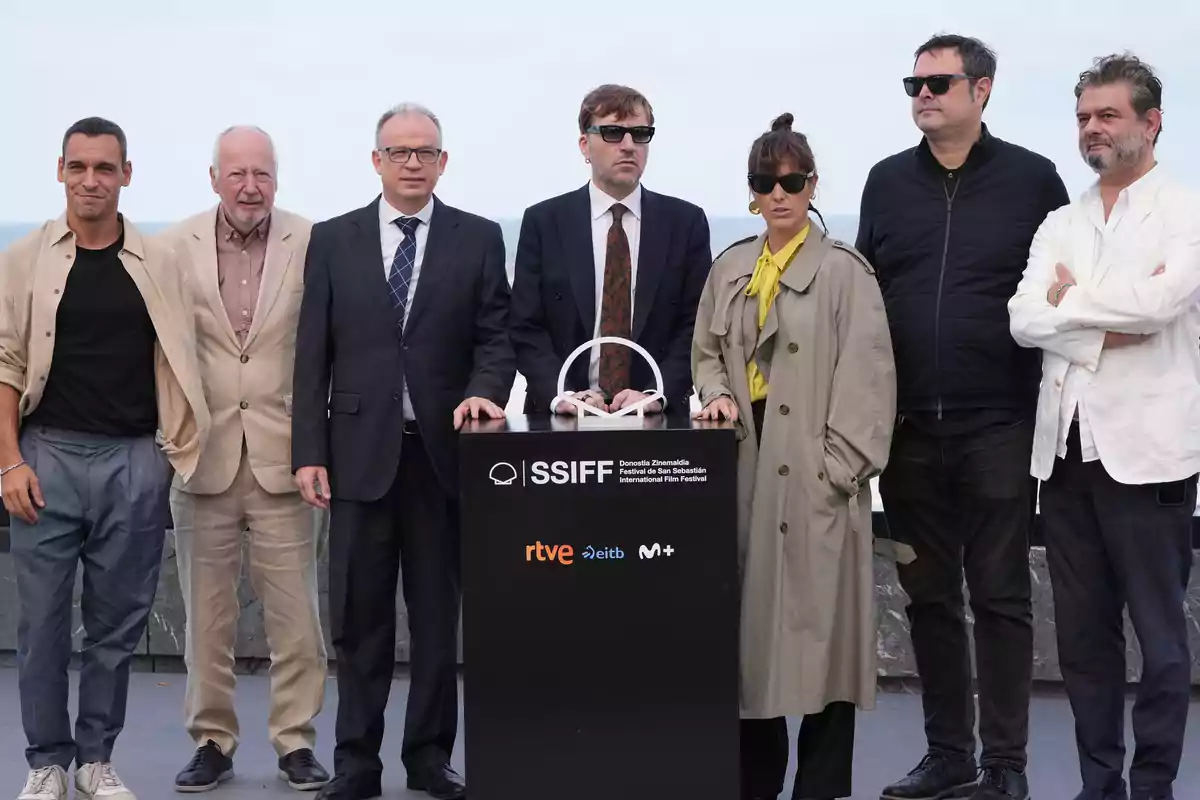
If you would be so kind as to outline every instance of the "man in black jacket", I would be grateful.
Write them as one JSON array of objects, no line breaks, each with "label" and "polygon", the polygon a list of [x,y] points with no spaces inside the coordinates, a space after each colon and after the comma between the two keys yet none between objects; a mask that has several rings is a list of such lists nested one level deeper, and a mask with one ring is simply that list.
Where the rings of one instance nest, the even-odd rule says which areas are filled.
[{"label": "man in black jacket", "polygon": [[368,205],[312,227],[298,327],[294,383],[293,466],[303,497],[314,506],[331,508],[329,541],[330,613],[339,689],[334,778],[320,793],[319,800],[363,800],[380,796],[384,715],[395,662],[395,592],[400,572],[412,641],[411,681],[401,753],[409,785],[442,800],[465,796],[465,785],[449,765],[457,731],[457,626],[460,603],[456,428],[468,417],[501,417],[516,370],[507,332],[509,295],[501,230],[496,223],[446,205],[432,193],[447,160],[437,117],[419,106],[402,105],[384,115],[377,128],[374,161],[382,180],[382,195]]},{"label": "man in black jacket", "polygon": [[[524,215],[515,258],[511,333],[518,369],[527,380],[526,413],[576,413],[570,402],[555,403],[558,375],[567,356],[583,343],[600,336],[619,336],[642,346],[661,367],[666,413],[689,413],[692,382],[690,359],[694,319],[712,259],[709,226],[703,210],[693,204],[643,188],[641,180],[654,130],[653,110],[643,94],[624,86],[604,85],[587,94],[580,107],[580,152],[591,166],[592,177],[587,185],[531,206]],[[614,411],[636,403],[656,388],[650,366],[628,347],[605,344],[577,357],[567,374],[563,390],[596,407]],[[662,401],[649,404],[646,413],[664,410]]]},{"label": "man in black jacket", "polygon": [[[918,49],[913,74],[904,80],[922,142],[879,163],[870,172],[863,194],[857,247],[876,268],[885,300],[896,356],[899,410],[890,462],[879,483],[891,537],[913,550],[916,559],[899,567],[900,581],[910,599],[908,613],[917,664],[922,680],[928,754],[910,775],[884,790],[883,798],[905,800],[946,797],[951,791],[968,792],[976,800],[1024,800],[1029,792],[1025,773],[1033,639],[1028,546],[1036,499],[1036,483],[1030,476],[1033,424],[1040,379],[1038,354],[1018,346],[1009,333],[1008,301],[1022,276],[1033,235],[1047,214],[1070,200],[1051,161],[992,135],[982,121],[997,66],[994,55],[975,38],[936,36]],[[982,776],[976,769],[972,675],[962,588],[964,570],[974,612],[979,691]]]}]

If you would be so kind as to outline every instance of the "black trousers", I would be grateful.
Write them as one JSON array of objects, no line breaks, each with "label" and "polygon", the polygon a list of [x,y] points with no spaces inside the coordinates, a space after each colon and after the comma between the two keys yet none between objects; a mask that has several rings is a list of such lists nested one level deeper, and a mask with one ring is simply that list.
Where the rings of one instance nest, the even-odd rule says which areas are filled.
[{"label": "black trousers", "polygon": [[[856,709],[852,703],[833,702],[820,713],[807,715],[803,719],[796,742],[797,770],[792,793],[794,800],[846,798],[852,794],[853,757]],[[775,800],[783,790],[790,750],[786,718],[771,719],[743,719],[740,726],[741,800]]]},{"label": "black trousers", "polygon": [[457,628],[461,598],[460,544],[457,505],[439,484],[420,436],[405,434],[395,482],[381,501],[364,503],[334,500],[331,507],[329,546],[330,602],[333,644],[336,652],[339,700],[336,724],[335,773],[362,775],[382,772],[380,752],[384,731],[384,714],[394,673],[397,576],[401,575],[410,633],[410,687],[400,759],[407,768],[447,764],[456,739],[458,719]]},{"label": "black trousers", "polygon": [[[853,703],[835,701],[818,713],[803,717],[796,745],[798,765],[792,796],[798,800],[812,798],[843,798],[851,796],[856,709]],[[768,719],[742,719],[740,725],[741,792],[742,800],[774,800],[783,790],[789,758],[789,736],[785,717]],[[752,403],[752,412],[757,438],[761,444],[765,415],[765,400]]]},{"label": "black trousers", "polygon": [[975,755],[975,704],[963,589],[964,572],[973,614],[983,764],[1025,769],[1033,652],[1029,539],[1036,506],[1036,482],[1030,475],[1033,420],[995,422],[945,434],[901,417],[895,430],[889,465],[880,479],[880,492],[891,537],[914,548],[916,560],[898,568],[900,582],[910,600],[907,610],[916,661],[922,683],[926,741],[931,754],[973,759]]},{"label": "black trousers", "polygon": [[1112,479],[1099,461],[1081,462],[1078,425],[1070,431],[1067,457],[1059,460],[1042,490],[1041,505],[1054,601],[1060,667],[1074,715],[1084,788],[1107,792],[1123,788],[1126,648],[1123,612],[1126,606],[1143,655],[1144,670],[1131,716],[1136,743],[1128,780],[1134,798],[1168,796],[1181,760],[1190,695],[1190,665],[1187,625],[1183,610],[1193,557],[1190,540],[1196,500],[1196,477],[1168,484],[1124,485]]}]

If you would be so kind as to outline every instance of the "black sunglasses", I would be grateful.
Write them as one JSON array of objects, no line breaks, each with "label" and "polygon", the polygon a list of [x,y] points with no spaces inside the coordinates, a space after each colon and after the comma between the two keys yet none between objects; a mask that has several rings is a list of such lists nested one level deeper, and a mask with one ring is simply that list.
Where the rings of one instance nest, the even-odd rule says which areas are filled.
[{"label": "black sunglasses", "polygon": [[639,144],[644,144],[650,142],[654,135],[656,129],[652,126],[646,125],[628,127],[614,124],[594,125],[587,128],[586,133],[598,133],[606,143],[621,143],[627,134],[631,135],[633,142]]},{"label": "black sunglasses", "polygon": [[933,95],[942,95],[948,92],[955,80],[962,79],[971,79],[968,75],[960,73],[953,74],[939,74],[923,76],[910,76],[903,79],[906,94],[910,97],[917,97],[926,85]]},{"label": "black sunglasses", "polygon": [[749,186],[754,193],[765,195],[771,193],[777,183],[789,194],[798,194],[803,191],[808,181],[815,174],[811,171],[804,173],[791,173],[780,176],[766,173],[748,173]]}]

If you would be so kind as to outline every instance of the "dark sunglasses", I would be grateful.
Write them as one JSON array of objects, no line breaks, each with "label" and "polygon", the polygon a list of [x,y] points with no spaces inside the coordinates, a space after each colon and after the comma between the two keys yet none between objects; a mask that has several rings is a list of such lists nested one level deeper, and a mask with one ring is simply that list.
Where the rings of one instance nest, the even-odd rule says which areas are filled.
[{"label": "dark sunglasses", "polygon": [[814,172],[800,173],[791,173],[780,176],[771,174],[750,172],[748,176],[749,186],[754,193],[765,195],[771,193],[777,183],[789,194],[798,194],[803,191],[809,179],[813,176]]},{"label": "dark sunglasses", "polygon": [[910,76],[903,79],[906,94],[910,97],[917,97],[926,85],[933,95],[942,95],[948,92],[955,80],[962,79],[970,79],[968,75],[960,73],[954,74],[939,74],[923,76]]},{"label": "dark sunglasses", "polygon": [[646,125],[629,127],[614,124],[594,125],[587,128],[586,132],[594,134],[598,133],[606,143],[621,143],[627,134],[631,135],[633,142],[639,144],[649,143],[655,134],[655,127]]}]

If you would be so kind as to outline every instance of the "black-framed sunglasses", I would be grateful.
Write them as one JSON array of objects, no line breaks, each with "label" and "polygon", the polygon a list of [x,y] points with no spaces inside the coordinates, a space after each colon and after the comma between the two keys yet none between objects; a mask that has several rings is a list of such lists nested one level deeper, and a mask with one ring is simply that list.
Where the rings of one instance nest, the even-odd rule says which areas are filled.
[{"label": "black-framed sunglasses", "polygon": [[439,148],[428,147],[415,149],[406,147],[385,147],[379,151],[385,155],[394,163],[403,165],[408,163],[414,153],[415,153],[419,163],[428,164],[436,163],[442,152]]},{"label": "black-framed sunglasses", "polygon": [[955,81],[961,79],[970,79],[971,76],[961,73],[938,74],[923,76],[909,76],[902,79],[907,96],[915,98],[920,94],[923,88],[927,85],[932,95],[943,95],[948,92]]},{"label": "black-framed sunglasses", "polygon": [[810,171],[789,173],[781,176],[767,173],[748,173],[748,180],[751,190],[757,194],[767,195],[771,193],[777,183],[789,194],[798,194],[802,192],[809,180],[813,177],[814,173]]},{"label": "black-framed sunglasses", "polygon": [[593,125],[587,128],[586,133],[599,134],[606,143],[622,143],[627,133],[631,136],[634,143],[641,144],[649,143],[655,134],[655,126],[643,125],[630,127],[612,124],[598,125]]}]

